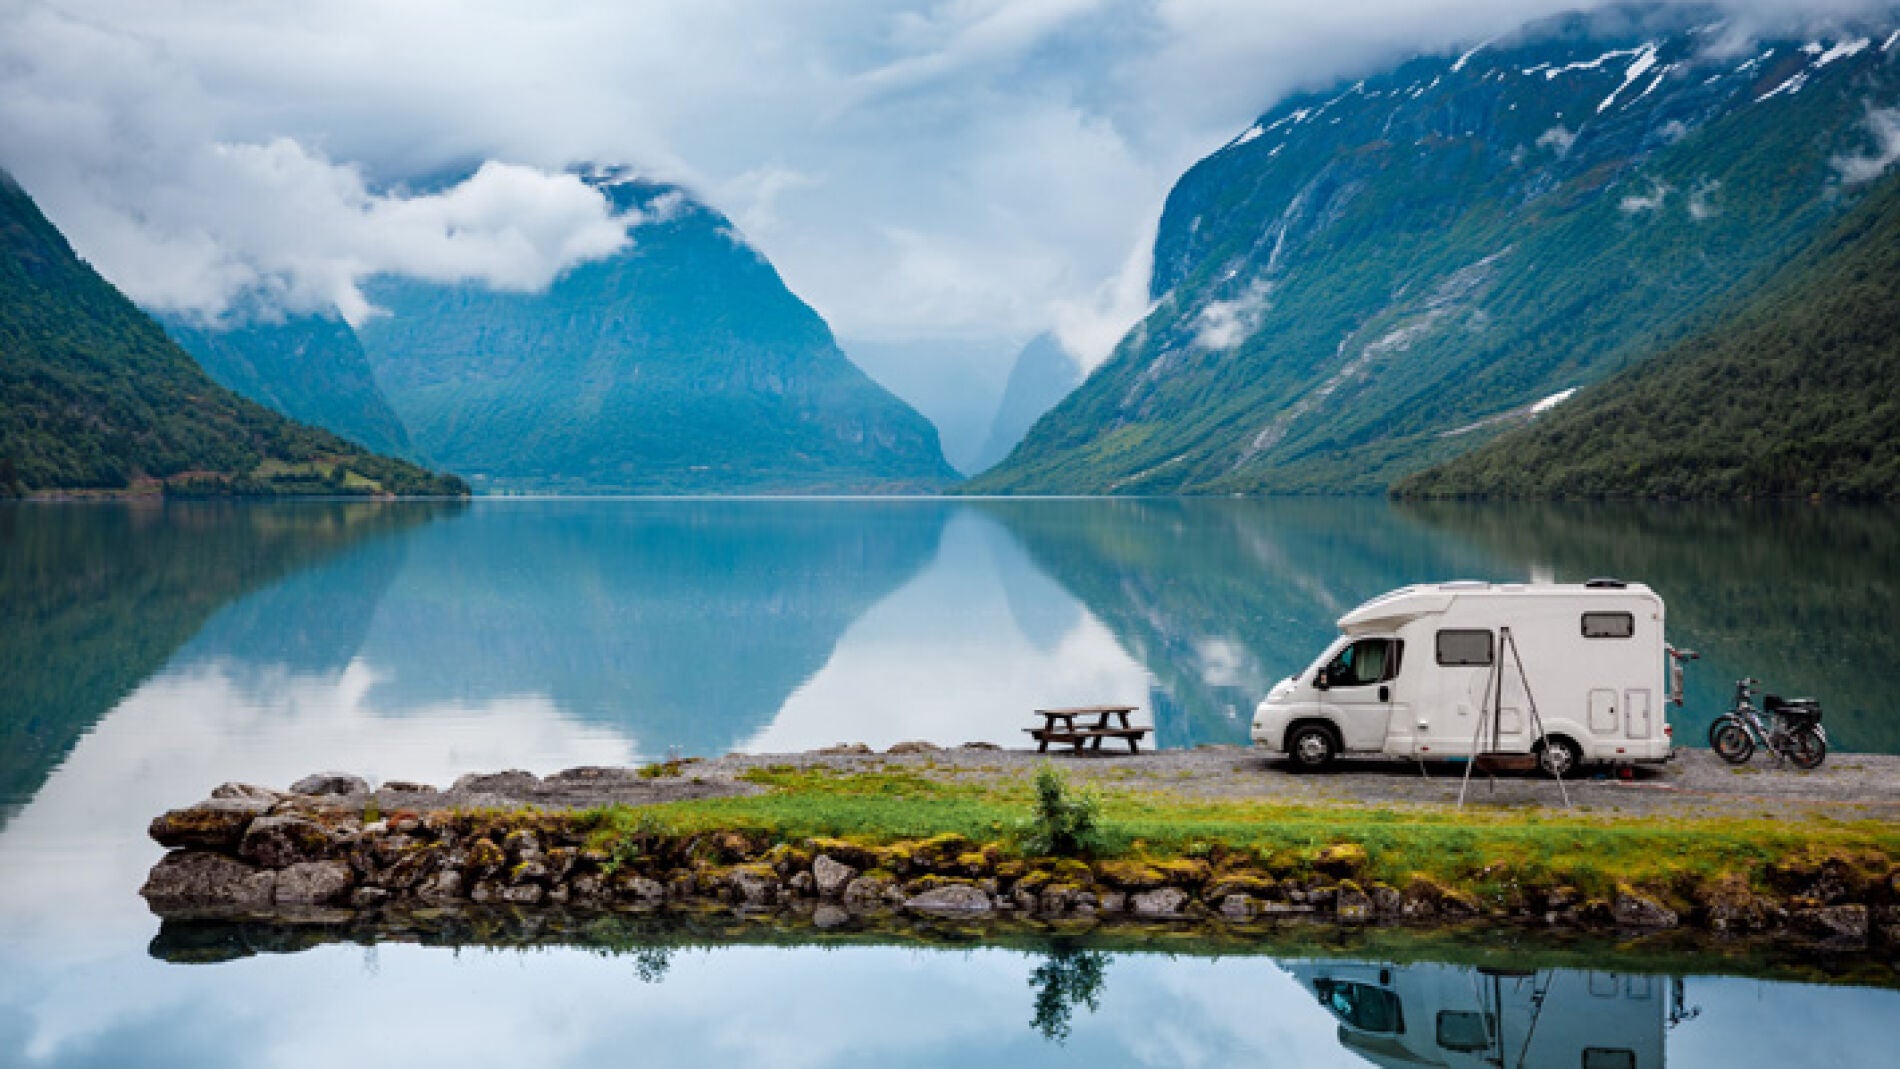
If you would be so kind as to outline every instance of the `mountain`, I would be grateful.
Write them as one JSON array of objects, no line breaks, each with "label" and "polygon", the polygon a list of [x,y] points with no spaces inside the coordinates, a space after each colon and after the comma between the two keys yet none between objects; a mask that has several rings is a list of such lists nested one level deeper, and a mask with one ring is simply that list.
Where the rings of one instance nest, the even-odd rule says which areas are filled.
[{"label": "mountain", "polygon": [[448,494],[467,492],[458,479],[438,477],[407,463],[368,453],[327,432],[295,423],[216,384],[146,315],[79,258],[19,185],[0,171],[0,494],[44,491],[144,489],[217,494],[347,493]]},{"label": "mountain", "polygon": [[195,358],[219,384],[298,421],[319,426],[381,453],[408,454],[411,448],[407,432],[380,389],[352,327],[337,314],[244,314],[231,323],[208,323],[195,316],[153,312],[170,337]]},{"label": "mountain", "polygon": [[1401,496],[1551,498],[1590,497],[1739,498],[1789,497],[1888,498],[1900,496],[1900,177],[1888,177],[1850,214],[1774,275],[1745,306],[1713,327],[1585,391],[1554,411],[1442,466],[1403,480],[1393,490]]},{"label": "mountain", "polygon": [[1031,340],[1018,355],[983,444],[973,460],[971,470],[982,473],[1002,462],[1039,418],[1080,385],[1084,377],[1080,364],[1064,349],[1052,334],[1045,333]]},{"label": "mountain", "polygon": [[543,294],[501,292],[480,286],[383,279],[368,288],[373,301],[389,313],[363,325],[360,335],[377,376],[420,453],[487,488],[668,493],[880,492],[935,490],[955,479],[929,423],[846,360],[820,316],[787,289],[772,266],[718,213],[665,184],[609,176],[595,182],[619,213],[637,213],[622,253],[568,270]]},{"label": "mountain", "polygon": [[1287,99],[1184,176],[1170,194],[1156,241],[1152,311],[1083,386],[1039,422],[1008,461],[968,485],[983,492],[1378,492],[1397,478],[1483,443],[1516,414],[1605,377],[1691,331],[1703,311],[1735,299],[1855,201],[1842,173],[1867,164],[1872,122],[1900,98],[1900,58],[1889,26],[1815,40],[1759,41],[1735,52],[1731,29],[1714,8],[1645,4],[1545,20],[1455,57],[1420,57],[1365,80]]}]

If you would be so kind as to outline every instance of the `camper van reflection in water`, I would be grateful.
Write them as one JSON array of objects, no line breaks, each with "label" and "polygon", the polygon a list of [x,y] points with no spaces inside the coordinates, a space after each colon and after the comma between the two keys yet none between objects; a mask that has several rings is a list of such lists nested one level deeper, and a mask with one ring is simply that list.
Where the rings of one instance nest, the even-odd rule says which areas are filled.
[{"label": "camper van reflection in water", "polygon": [[1345,962],[1292,963],[1289,970],[1339,1022],[1338,1041],[1348,1050],[1380,1066],[1567,1067],[1586,1069],[1654,1069],[1664,1063],[1664,1032],[1670,1011],[1670,979],[1657,976],[1565,970],[1521,972],[1438,964],[1399,965]]}]

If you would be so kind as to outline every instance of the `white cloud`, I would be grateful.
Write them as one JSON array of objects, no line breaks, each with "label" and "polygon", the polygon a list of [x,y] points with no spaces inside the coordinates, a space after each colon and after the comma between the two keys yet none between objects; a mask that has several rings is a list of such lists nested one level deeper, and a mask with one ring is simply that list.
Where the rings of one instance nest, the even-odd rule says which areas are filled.
[{"label": "white cloud", "polygon": [[[262,5],[196,0],[0,0],[0,154],[84,253],[129,287],[173,303],[204,302],[263,278],[300,301],[334,293],[348,305],[357,269],[436,270],[466,254],[469,275],[507,284],[548,277],[550,265],[600,247],[604,231],[570,213],[563,171],[577,161],[617,162],[690,185],[722,209],[844,337],[1028,336],[1054,325],[1079,356],[1107,350],[1097,337],[1146,307],[1121,276],[1173,182],[1194,160],[1228,141],[1285,92],[1372,71],[1419,49],[1452,55],[1526,20],[1597,0],[1068,0],[828,0],[804,5],[748,0],[575,0],[554,11],[497,2],[332,0],[321,5]],[[509,161],[514,201],[532,220],[482,236],[426,230],[461,208],[389,193],[404,178],[437,195],[425,176],[467,172],[482,160]],[[1827,0],[1737,3],[1757,23],[1808,11],[1833,16],[1865,5]],[[329,196],[337,213],[309,209],[291,226],[262,225],[287,187]],[[385,203],[409,238],[369,243],[350,216]]]},{"label": "white cloud", "polygon": [[1620,211],[1629,214],[1635,214],[1660,210],[1664,206],[1671,191],[1670,187],[1659,182],[1652,182],[1648,192],[1640,194],[1630,194],[1623,197],[1618,206]]},{"label": "white cloud", "polygon": [[150,306],[218,315],[239,295],[260,294],[283,307],[307,311],[336,306],[355,322],[370,312],[357,283],[383,271],[440,281],[478,280],[503,289],[538,289],[573,263],[609,254],[626,242],[625,220],[615,220],[605,199],[573,175],[492,162],[446,190],[411,195],[374,191],[357,164],[333,162],[289,137],[247,142],[215,137],[204,90],[151,43],[33,6],[0,41],[0,155],[84,255],[134,299]]},{"label": "white cloud", "polygon": [[1120,269],[1091,292],[1073,299],[1057,299],[1051,306],[1055,333],[1063,349],[1075,359],[1086,374],[1104,362],[1124,336],[1155,307],[1148,294],[1153,270],[1153,246],[1160,219],[1158,208],[1133,244]]},{"label": "white cloud", "polygon": [[1850,156],[1836,156],[1832,163],[1847,184],[1859,184],[1881,177],[1900,157],[1900,108],[1870,108],[1866,120],[1866,126],[1874,142],[1871,152]]},{"label": "white cloud", "polygon": [[1717,180],[1703,180],[1689,193],[1686,209],[1691,218],[1699,223],[1721,214],[1721,207],[1714,201],[1721,188],[1721,182]]},{"label": "white cloud", "polygon": [[1560,124],[1547,130],[1538,137],[1535,143],[1539,148],[1552,148],[1559,157],[1567,155],[1579,134]]},{"label": "white cloud", "polygon": [[1229,350],[1241,344],[1258,329],[1261,319],[1270,306],[1271,283],[1257,278],[1233,299],[1213,301],[1203,307],[1196,318],[1197,332],[1193,343],[1202,348],[1212,350]]}]

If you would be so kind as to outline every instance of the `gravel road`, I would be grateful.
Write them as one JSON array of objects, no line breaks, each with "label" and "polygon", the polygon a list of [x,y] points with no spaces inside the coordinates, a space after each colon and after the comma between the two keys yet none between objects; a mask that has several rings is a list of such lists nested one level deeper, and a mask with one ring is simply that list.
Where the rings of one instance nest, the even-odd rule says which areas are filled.
[{"label": "gravel road", "polygon": [[[962,783],[1029,776],[1045,760],[1080,781],[1114,789],[1164,792],[1192,799],[1253,799],[1278,802],[1427,806],[1455,804],[1464,766],[1454,763],[1418,764],[1388,759],[1346,760],[1326,774],[1300,774],[1245,747],[1228,746],[1084,757],[972,746],[944,749],[904,743],[893,753],[821,751],[779,755],[736,755],[686,765],[677,777],[648,778],[627,767],[574,769],[543,778],[520,772],[464,777],[446,791],[379,790],[376,797],[383,810],[531,804],[549,808],[585,807],[612,802],[635,804],[750,793],[761,789],[738,778],[751,769],[774,766],[828,766],[842,772],[903,769]],[[1565,784],[1574,810],[1600,815],[1723,816],[1776,819],[1900,820],[1900,755],[1833,754],[1820,769],[1805,772],[1777,767],[1760,755],[1749,765],[1730,767],[1705,750],[1683,750],[1663,767],[1636,769],[1629,780],[1590,770]],[[1565,800],[1557,782],[1535,774],[1503,774],[1494,779],[1473,773],[1466,805],[1487,808],[1562,808]]]}]

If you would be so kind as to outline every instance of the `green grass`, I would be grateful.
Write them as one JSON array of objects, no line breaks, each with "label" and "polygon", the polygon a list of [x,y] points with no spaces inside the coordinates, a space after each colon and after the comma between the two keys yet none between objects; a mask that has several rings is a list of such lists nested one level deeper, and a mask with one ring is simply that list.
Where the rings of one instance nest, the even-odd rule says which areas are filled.
[{"label": "green grass", "polygon": [[[1388,808],[1188,799],[1167,793],[1103,787],[1097,857],[1198,858],[1255,865],[1281,877],[1310,874],[1315,854],[1328,845],[1356,842],[1370,856],[1363,878],[1402,887],[1419,875],[1473,893],[1485,902],[1508,902],[1523,888],[1571,886],[1588,896],[1608,896],[1622,882],[1677,900],[1730,873],[1761,889],[1775,864],[1830,855],[1848,857],[1873,878],[1883,878],[1900,854],[1900,825],[1878,821],[1636,818],[1459,810],[1446,807]],[[790,843],[830,836],[877,846],[949,833],[997,845],[1005,856],[1022,857],[1033,831],[1034,787],[1026,780],[937,779],[911,771],[890,769],[853,774],[779,767],[754,772],[747,778],[774,789],[759,795],[591,811],[585,818],[600,842],[610,843],[640,827],[645,834],[681,837],[733,831]]]}]

